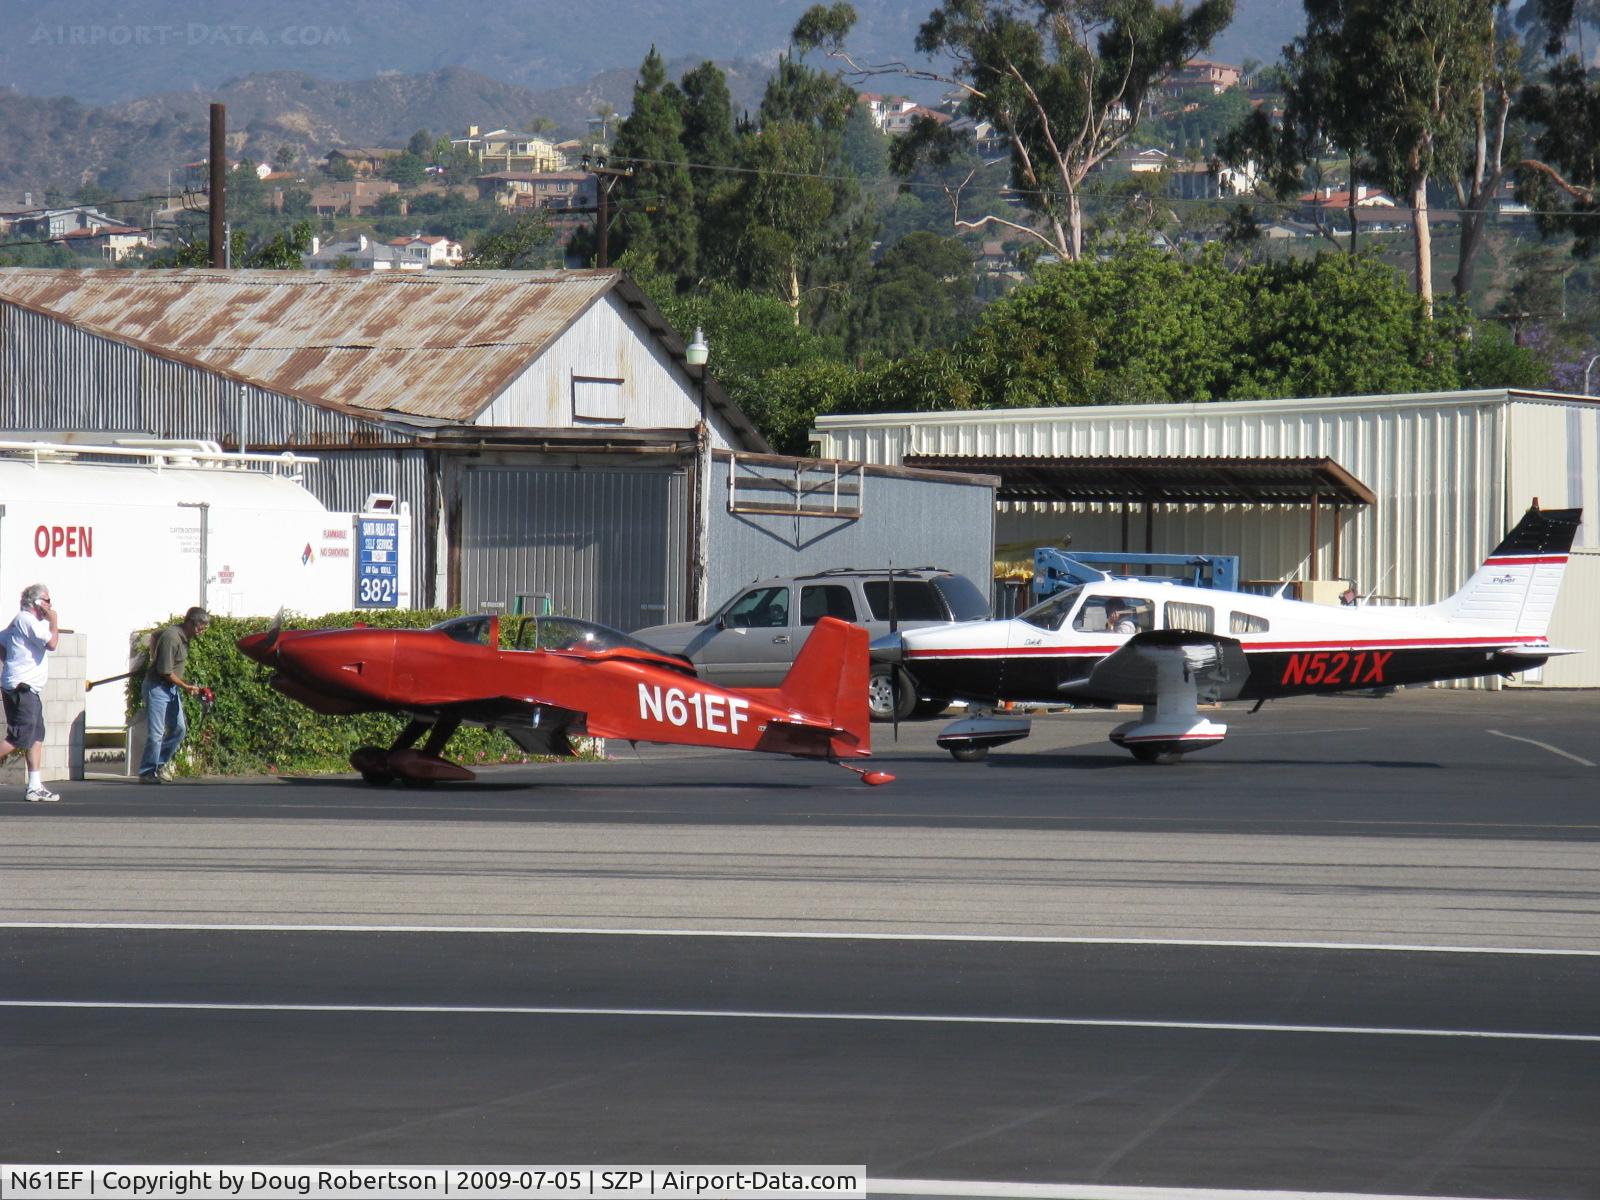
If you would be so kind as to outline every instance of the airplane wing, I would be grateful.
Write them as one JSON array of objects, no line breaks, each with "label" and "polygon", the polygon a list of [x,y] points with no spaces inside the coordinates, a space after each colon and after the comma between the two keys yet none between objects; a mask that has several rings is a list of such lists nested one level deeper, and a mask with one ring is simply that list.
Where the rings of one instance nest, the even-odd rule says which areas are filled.
[{"label": "airplane wing", "polygon": [[1160,630],[1140,633],[1098,663],[1087,677],[1060,685],[1060,691],[1069,697],[1078,694],[1104,702],[1154,704],[1162,690],[1193,683],[1200,701],[1232,700],[1240,694],[1250,670],[1240,643],[1235,639],[1181,630]]},{"label": "airplane wing", "polygon": [[567,757],[576,754],[570,738],[588,736],[587,714],[533,698],[502,696],[471,700],[440,707],[440,714],[501,731],[527,753],[553,757]]}]

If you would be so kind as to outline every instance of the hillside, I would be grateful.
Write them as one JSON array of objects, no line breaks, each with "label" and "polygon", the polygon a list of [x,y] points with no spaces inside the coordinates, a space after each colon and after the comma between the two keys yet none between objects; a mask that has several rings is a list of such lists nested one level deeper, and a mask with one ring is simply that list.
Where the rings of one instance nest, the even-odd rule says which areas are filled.
[{"label": "hillside", "polygon": [[[786,32],[810,0],[607,0],[587,6],[496,4],[347,0],[327,6],[279,0],[271,30],[260,28],[258,10],[233,0],[215,0],[205,11],[210,25],[192,21],[195,5],[174,0],[132,0],[109,25],[91,0],[11,0],[12,28],[29,31],[25,37],[0,40],[0,207],[47,188],[71,195],[92,181],[120,196],[162,191],[169,171],[206,156],[208,103],[219,100],[229,106],[230,152],[269,161],[283,145],[319,156],[334,145],[401,145],[417,128],[460,133],[469,125],[518,127],[546,117],[560,136],[577,136],[599,106],[627,112],[639,60],[652,42],[660,44],[674,78],[712,54],[725,67],[736,109],[753,109]],[[1300,30],[1298,0],[1238,0],[1239,15],[1211,52],[1217,59],[1273,61],[1280,46]],[[934,0],[856,0],[862,19],[851,46],[865,58],[909,57],[916,29]],[[930,84],[918,90],[886,77],[870,86],[908,90],[927,100],[940,89]],[[58,98],[40,99],[30,93],[47,88]]]},{"label": "hillside", "polygon": [[[358,82],[328,82],[296,71],[251,75],[209,92],[170,92],[96,109],[66,98],[42,99],[0,91],[0,208],[31,190],[37,203],[47,187],[72,195],[92,180],[119,196],[164,190],[169,169],[206,157],[209,103],[227,104],[230,153],[270,161],[282,145],[319,156],[334,145],[401,145],[420,127],[442,134],[463,132],[468,125],[518,127],[543,117],[553,121],[555,137],[574,136],[586,130],[588,118],[602,103],[624,113],[629,108],[636,70],[622,67],[568,87],[538,91],[500,82],[465,68],[449,67],[422,75],[388,75]],[[766,69],[754,63],[725,64],[736,106],[754,105],[765,82]],[[675,76],[695,65],[697,59],[668,63]]]},{"label": "hillside", "polygon": [[[101,0],[8,0],[0,51],[0,87],[40,96],[70,95],[86,104],[104,105],[174,89],[213,89],[228,79],[293,72],[328,80],[366,80],[386,72],[422,76],[453,65],[529,89],[569,88],[617,68],[632,70],[654,44],[665,58],[773,61],[809,0],[604,0],[587,4],[557,4],[533,0],[274,0],[269,12],[254,0],[132,0],[110,7]],[[1238,16],[1214,49],[1218,58],[1272,60],[1303,23],[1299,0],[1238,0]],[[934,0],[853,0],[860,18],[850,45],[863,56],[878,61],[912,57],[916,30],[934,6]]]}]

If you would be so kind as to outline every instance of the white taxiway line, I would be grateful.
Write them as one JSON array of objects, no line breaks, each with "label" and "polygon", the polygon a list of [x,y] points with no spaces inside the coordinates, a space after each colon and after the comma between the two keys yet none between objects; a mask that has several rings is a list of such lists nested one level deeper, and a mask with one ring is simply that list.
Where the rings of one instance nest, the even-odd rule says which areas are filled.
[{"label": "white taxiway line", "polygon": [[1448,1038],[1600,1044],[1600,1034],[1285,1024],[939,1014],[635,1008],[616,1007],[336,1004],[22,1000],[0,999],[0,1008],[125,1011],[270,1012],[274,1013],[511,1016],[587,1016],[629,1018],[676,1018],[769,1021],[797,1021],[1132,1029],[1270,1034],[1298,1034],[1422,1038]]},{"label": "white taxiway line", "polygon": [[1596,763],[1542,741],[1508,733],[1493,729],[1488,729],[1487,733],[1511,740],[1515,740],[1532,745],[1568,759],[1586,767],[1596,767]]},{"label": "white taxiway line", "polygon": [[[1322,1192],[1299,1190],[1272,1190],[1123,1186],[1096,1184],[1040,1184],[985,1181],[884,1179],[868,1177],[866,1187],[869,1196],[1005,1197],[1020,1200],[1422,1200],[1422,1197],[1367,1193]],[[1465,1200],[1469,1198],[1437,1196],[1426,1200]]]},{"label": "white taxiway line", "polygon": [[98,931],[487,935],[622,937],[728,938],[780,940],[926,942],[1203,948],[1504,955],[1567,957],[1600,957],[1600,950],[1588,949],[1380,943],[1080,936],[804,930],[734,930],[685,928],[530,926],[383,925],[261,923],[0,921],[0,929]]}]

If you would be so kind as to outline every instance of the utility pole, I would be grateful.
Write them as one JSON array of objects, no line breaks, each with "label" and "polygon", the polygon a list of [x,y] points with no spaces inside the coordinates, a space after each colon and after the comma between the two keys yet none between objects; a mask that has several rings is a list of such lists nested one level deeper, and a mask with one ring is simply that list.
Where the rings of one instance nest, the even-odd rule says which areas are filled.
[{"label": "utility pole", "polygon": [[226,123],[225,104],[211,103],[210,108],[209,210],[210,267],[221,269],[226,266],[225,194],[226,164]]},{"label": "utility pole", "polygon": [[611,215],[610,192],[617,178],[631,177],[634,173],[633,168],[610,168],[604,156],[592,159],[588,154],[580,158],[582,166],[597,177],[596,267],[603,268],[609,267],[609,252],[608,237]]}]

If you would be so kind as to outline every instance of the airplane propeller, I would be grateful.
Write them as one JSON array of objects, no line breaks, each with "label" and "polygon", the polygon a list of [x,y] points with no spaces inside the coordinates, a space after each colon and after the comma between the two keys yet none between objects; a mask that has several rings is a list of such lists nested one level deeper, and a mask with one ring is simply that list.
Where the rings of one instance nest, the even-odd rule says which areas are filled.
[{"label": "airplane propeller", "polygon": [[286,608],[280,607],[267,631],[267,636],[260,649],[264,652],[270,651],[274,647],[282,632]]}]

